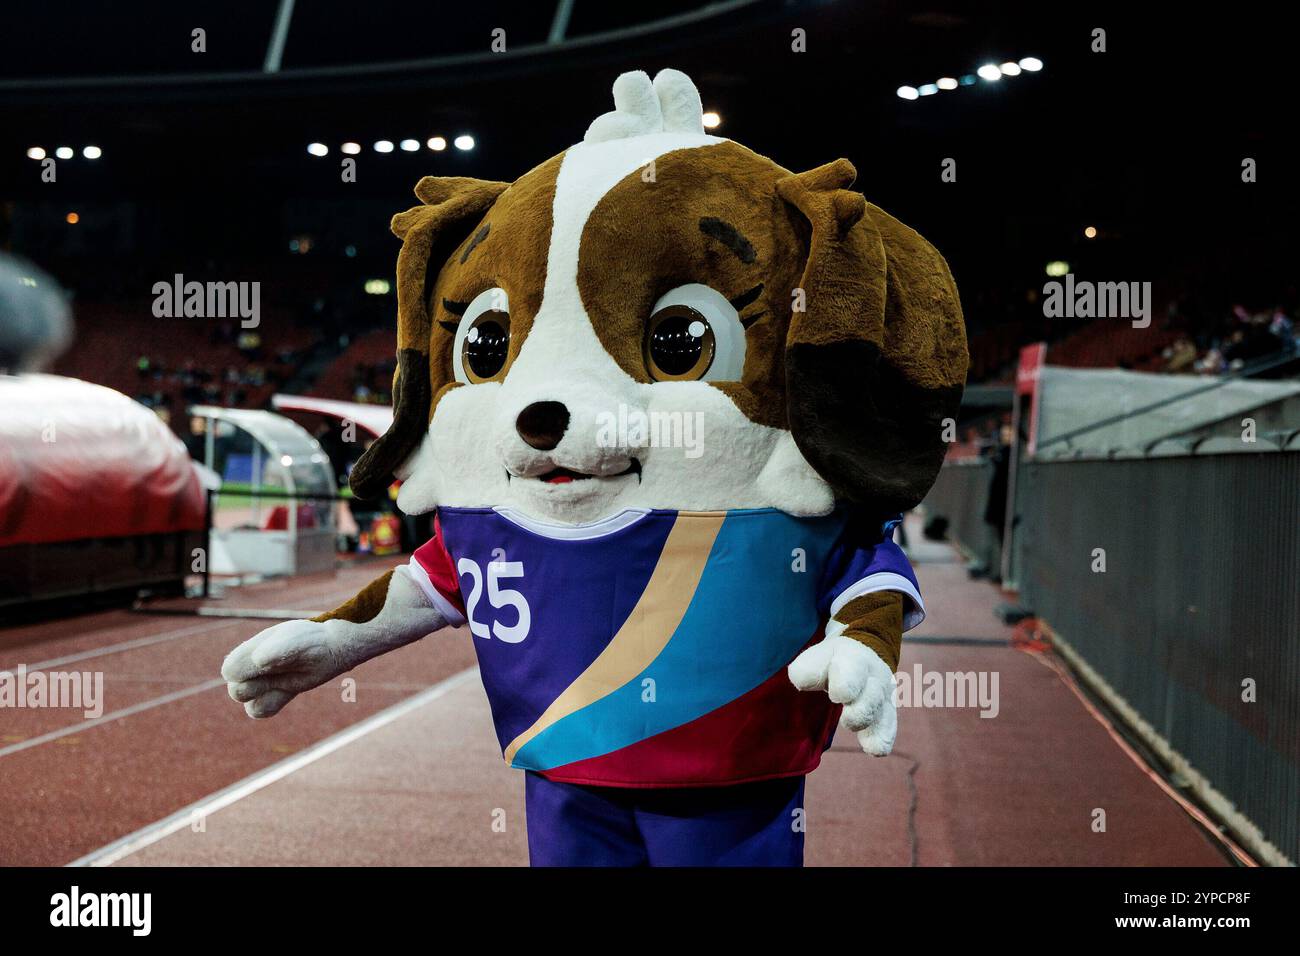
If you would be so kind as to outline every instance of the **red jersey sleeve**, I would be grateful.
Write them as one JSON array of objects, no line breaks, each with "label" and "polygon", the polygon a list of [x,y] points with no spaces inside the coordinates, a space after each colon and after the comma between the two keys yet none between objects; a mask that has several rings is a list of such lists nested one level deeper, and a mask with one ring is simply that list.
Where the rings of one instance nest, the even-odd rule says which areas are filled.
[{"label": "red jersey sleeve", "polygon": [[433,604],[453,626],[465,624],[464,604],[459,585],[459,576],[453,560],[444,543],[440,523],[435,515],[433,537],[413,553],[409,567],[411,576]]}]

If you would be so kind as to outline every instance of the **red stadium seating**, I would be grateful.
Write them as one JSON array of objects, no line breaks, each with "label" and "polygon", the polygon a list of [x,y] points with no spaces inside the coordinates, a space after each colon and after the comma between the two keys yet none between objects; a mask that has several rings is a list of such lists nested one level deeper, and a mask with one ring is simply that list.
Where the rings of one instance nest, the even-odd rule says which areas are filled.
[{"label": "red stadium seating", "polygon": [[[239,407],[260,408],[277,389],[276,374],[292,374],[293,368],[281,366],[276,357],[283,350],[299,350],[311,344],[313,334],[292,324],[285,315],[264,308],[257,332],[261,338],[261,358],[251,360],[231,341],[213,341],[214,320],[154,318],[148,300],[135,306],[82,303],[77,304],[77,332],[74,346],[54,364],[56,373],[97,382],[133,397],[161,392],[172,413],[172,426],[179,427],[185,411],[181,384],[176,373],[188,366],[211,374],[222,395],[211,404],[226,405],[227,393],[234,387],[244,394]],[[262,367],[266,374],[263,384],[227,385],[222,378],[227,367],[245,371],[252,363]],[[141,356],[147,356],[151,366],[149,374],[142,375],[136,365]],[[234,332],[239,332],[238,320],[231,320]],[[154,378],[153,371],[161,371],[161,378]]]},{"label": "red stadium seating", "polygon": [[1109,367],[1150,368],[1157,362],[1163,349],[1177,339],[1180,333],[1174,330],[1157,328],[1154,324],[1146,328],[1135,328],[1129,322],[1107,319],[1095,321],[1058,342],[1049,346],[1048,361],[1053,365],[1072,367]]},{"label": "red stadium seating", "polygon": [[377,366],[390,365],[394,362],[395,348],[395,337],[392,329],[384,328],[359,335],[350,344],[323,372],[308,392],[311,396],[352,401],[356,399],[353,381],[357,366]]}]

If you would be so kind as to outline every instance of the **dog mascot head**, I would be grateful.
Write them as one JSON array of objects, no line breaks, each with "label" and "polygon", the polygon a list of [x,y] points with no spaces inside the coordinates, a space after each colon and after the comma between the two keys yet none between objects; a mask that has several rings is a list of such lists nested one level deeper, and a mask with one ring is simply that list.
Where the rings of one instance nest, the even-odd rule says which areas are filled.
[{"label": "dog mascot head", "polygon": [[614,84],[615,110],[594,120],[581,142],[510,183],[427,176],[415,187],[422,204],[394,217],[391,228],[402,240],[397,272],[399,327],[393,425],[359,462],[350,480],[357,495],[373,498],[396,476],[404,480],[397,504],[412,515],[443,507],[507,507],[552,524],[586,524],[630,508],[696,511],[772,507],[801,517],[827,514],[839,501],[877,516],[911,508],[928,492],[944,456],[943,421],[956,413],[968,364],[959,298],[945,261],[925,239],[851,190],[856,170],[844,159],[796,174],[734,142],[704,133],[700,97],[687,75],[666,69],[652,80],[644,72],[624,73]]}]

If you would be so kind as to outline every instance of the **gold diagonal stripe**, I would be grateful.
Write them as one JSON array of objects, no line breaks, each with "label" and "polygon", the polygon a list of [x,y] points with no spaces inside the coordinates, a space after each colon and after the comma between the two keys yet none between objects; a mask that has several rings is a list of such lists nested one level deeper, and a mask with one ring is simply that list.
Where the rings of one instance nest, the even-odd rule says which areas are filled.
[{"label": "gold diagonal stripe", "polygon": [[645,590],[617,633],[603,651],[561,694],[533,724],[510,743],[503,754],[507,762],[512,763],[517,752],[540,733],[561,719],[597,701],[623,686],[643,671],[662,651],[680,623],[692,599],[717,535],[725,518],[724,514],[678,516],[669,534]]}]

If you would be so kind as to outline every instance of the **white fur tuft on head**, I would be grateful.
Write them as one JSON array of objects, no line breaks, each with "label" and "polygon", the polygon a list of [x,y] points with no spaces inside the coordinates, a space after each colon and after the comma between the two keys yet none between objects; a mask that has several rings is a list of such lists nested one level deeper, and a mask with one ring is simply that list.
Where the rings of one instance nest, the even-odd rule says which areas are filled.
[{"label": "white fur tuft on head", "polygon": [[678,70],[666,69],[659,72],[653,80],[643,71],[628,72],[619,76],[613,86],[615,110],[601,115],[589,127],[584,138],[584,142],[593,143],[663,132],[703,134],[702,105],[698,91],[688,76]]}]

